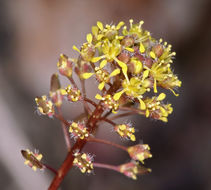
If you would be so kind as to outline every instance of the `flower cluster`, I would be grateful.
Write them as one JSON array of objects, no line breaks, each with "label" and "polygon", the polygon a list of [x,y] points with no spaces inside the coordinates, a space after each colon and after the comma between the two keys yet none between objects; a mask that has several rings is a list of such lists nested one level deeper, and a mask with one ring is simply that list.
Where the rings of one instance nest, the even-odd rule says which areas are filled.
[{"label": "flower cluster", "polygon": [[[135,127],[130,124],[120,123],[116,123],[115,119],[134,114],[140,114],[146,117],[166,122],[168,121],[168,117],[173,111],[171,104],[165,103],[166,95],[164,90],[170,90],[175,96],[179,96],[176,92],[181,85],[181,82],[173,72],[172,65],[174,57],[176,53],[171,51],[172,46],[161,39],[158,40],[152,37],[151,33],[143,28],[143,20],[136,24],[131,20],[128,28],[124,22],[120,22],[116,25],[104,25],[98,21],[96,25],[92,27],[92,31],[86,35],[86,41],[78,49],[74,44],[73,49],[77,51],[79,55],[75,58],[71,58],[61,53],[57,64],[58,72],[70,82],[67,87],[61,87],[58,74],[53,74],[51,78],[51,85],[49,95],[44,95],[35,99],[39,113],[45,115],[59,119],[62,125],[68,152],[67,158],[62,166],[76,166],[84,173],[91,173],[94,167],[102,167],[115,170],[133,179],[137,179],[137,175],[147,173],[151,170],[142,166],[145,160],[152,157],[148,144],[137,144],[127,147],[102,139],[96,138],[97,130],[103,122],[113,125],[112,131],[115,131],[122,138],[136,142],[135,131]],[[112,166],[99,163],[94,163],[92,157],[86,153],[81,153],[84,146],[90,142],[102,143],[113,146],[127,152],[131,159],[130,162],[117,166]],[[82,103],[84,110],[74,121],[70,122],[63,117],[61,107],[65,101]],[[27,150],[22,152],[27,164],[35,170],[37,168],[42,169],[44,165],[40,162],[42,155],[33,153]],[[87,97],[86,88],[86,81],[91,78],[95,78],[98,92],[91,98]],[[57,182],[66,175],[68,171],[61,167],[58,174]],[[79,77],[79,82],[75,82],[74,77]],[[75,139],[73,146],[70,137]]]},{"label": "flower cluster", "polygon": [[73,164],[76,166],[80,169],[82,173],[91,173],[93,169],[93,159],[89,154],[76,152],[74,154],[75,159],[74,157]]}]

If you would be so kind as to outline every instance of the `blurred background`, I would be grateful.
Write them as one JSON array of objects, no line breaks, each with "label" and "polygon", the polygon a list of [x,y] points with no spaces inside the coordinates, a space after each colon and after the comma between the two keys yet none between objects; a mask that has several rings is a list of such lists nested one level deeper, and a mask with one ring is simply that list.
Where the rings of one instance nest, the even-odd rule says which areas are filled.
[{"label": "blurred background", "polygon": [[[53,177],[49,171],[35,172],[25,165],[19,150],[28,148],[32,150],[37,149],[44,155],[44,161],[58,169],[66,155],[66,151],[61,128],[58,121],[40,116],[35,111],[34,97],[48,93],[51,73],[57,72],[56,64],[60,53],[64,53],[71,57],[76,55],[72,49],[72,45],[80,46],[85,40],[86,33],[90,32],[92,27],[98,20],[109,24],[124,21],[128,24],[128,20],[132,17],[137,22],[141,20],[145,21],[144,28],[152,32],[153,36],[159,39],[161,37],[173,46],[173,51],[177,52],[173,67],[183,84],[179,91],[180,95],[178,99],[169,92],[168,100],[173,104],[174,110],[167,124],[146,119],[140,116],[127,118],[132,121],[138,131],[138,139],[150,145],[153,158],[145,162],[146,167],[152,168],[152,173],[144,176],[140,176],[138,180],[134,181],[118,173],[102,169],[96,169],[94,175],[82,175],[78,169],[72,169],[61,185],[61,189],[112,190],[139,190],[184,190],[211,190],[211,114],[210,87],[211,77],[211,47],[211,0],[132,0],[128,1],[124,0],[59,0],[18,0],[14,1],[10,0],[5,1],[1,0],[0,5],[0,116],[1,120],[0,143],[0,189],[7,190],[29,190],[47,189]],[[107,146],[91,144],[87,149],[90,153],[95,154],[95,161],[119,165],[129,160],[128,156],[123,152]],[[116,135],[111,133],[111,128],[104,126],[98,132],[98,136],[123,144],[128,142],[120,140]],[[82,111],[81,105],[70,104],[63,109],[66,118],[72,119]],[[63,84],[67,84],[67,80],[63,80]],[[89,82],[89,88],[94,88]]]}]

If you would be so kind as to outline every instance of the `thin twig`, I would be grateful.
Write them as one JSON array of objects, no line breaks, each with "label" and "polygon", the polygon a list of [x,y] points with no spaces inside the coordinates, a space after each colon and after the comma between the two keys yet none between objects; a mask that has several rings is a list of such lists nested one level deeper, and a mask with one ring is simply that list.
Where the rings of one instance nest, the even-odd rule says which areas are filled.
[{"label": "thin twig", "polygon": [[103,117],[98,120],[104,121],[112,125],[112,126],[116,126],[117,124],[109,119]]},{"label": "thin twig", "polygon": [[71,143],[69,134],[68,129],[66,126],[69,126],[69,124],[62,116],[61,108],[59,107],[58,106],[58,111],[59,115],[56,116],[58,116],[57,118],[61,121],[61,125],[63,130],[64,137],[68,152],[71,150]]},{"label": "thin twig", "polygon": [[100,163],[93,163],[94,168],[95,167],[108,169],[113,170],[119,172],[119,167],[117,166],[111,165]]},{"label": "thin twig", "polygon": [[105,144],[116,147],[117,148],[121,149],[127,152],[127,147],[125,147],[121,145],[115,143],[105,140],[92,137],[91,137],[87,138],[88,143],[89,142],[93,142]]},{"label": "thin twig", "polygon": [[129,113],[124,113],[117,115],[112,116],[114,117],[110,117],[107,119],[111,120],[120,119],[118,118],[125,117],[131,115],[137,114],[137,112],[127,112]]},{"label": "thin twig", "polygon": [[57,175],[57,170],[56,170],[50,166],[46,164],[43,164],[44,167],[56,175]]}]

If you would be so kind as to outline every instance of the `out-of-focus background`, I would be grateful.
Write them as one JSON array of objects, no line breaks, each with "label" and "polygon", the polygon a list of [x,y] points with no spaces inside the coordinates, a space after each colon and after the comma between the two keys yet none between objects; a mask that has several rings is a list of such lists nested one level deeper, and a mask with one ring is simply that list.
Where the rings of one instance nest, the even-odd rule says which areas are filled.
[{"label": "out-of-focus background", "polygon": [[[19,151],[26,148],[33,149],[39,149],[44,156],[44,161],[58,169],[65,156],[66,152],[61,128],[58,121],[44,117],[40,117],[35,111],[34,97],[38,95],[47,94],[49,90],[49,83],[51,74],[57,72],[56,63],[61,52],[71,56],[76,56],[72,49],[73,44],[80,46],[85,40],[86,33],[90,32],[92,26],[99,20],[107,24],[123,21],[127,22],[132,17],[137,23],[140,19],[145,21],[144,28],[152,32],[153,36],[157,38],[161,37],[172,45],[177,54],[174,63],[174,69],[183,83],[179,91],[181,95],[177,98],[169,93],[168,100],[174,105],[174,111],[167,124],[146,119],[140,116],[129,118],[138,130],[138,139],[150,145],[153,158],[146,161],[146,167],[152,168],[152,173],[140,177],[136,182],[116,172],[96,168],[94,175],[83,175],[76,169],[72,169],[61,185],[61,189],[112,190],[136,190],[140,189],[145,190],[188,190],[211,190],[211,114],[210,87],[211,77],[211,34],[211,0],[205,0],[114,0],[62,0],[58,1],[54,0],[9,0],[0,2],[0,116],[1,120],[0,141],[0,189],[7,190],[31,190],[46,189],[54,176],[48,171],[40,172],[34,172],[23,164],[24,160]],[[88,151],[96,155],[95,161],[113,164],[120,164],[130,160],[125,153],[107,146],[91,144]],[[113,135],[109,127],[103,127],[97,136],[125,144],[117,136]],[[80,105],[69,104],[65,110],[66,118],[72,119],[82,110]]]}]

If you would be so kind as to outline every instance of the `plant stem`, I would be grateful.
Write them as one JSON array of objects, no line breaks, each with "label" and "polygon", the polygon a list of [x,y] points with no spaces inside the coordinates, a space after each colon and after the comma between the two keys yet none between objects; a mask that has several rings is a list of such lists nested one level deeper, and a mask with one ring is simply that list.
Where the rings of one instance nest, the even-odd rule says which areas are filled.
[{"label": "plant stem", "polygon": [[46,164],[43,164],[44,167],[50,171],[57,175],[57,170],[56,170],[50,166]]},{"label": "plant stem", "polygon": [[129,112],[127,113],[120,114],[118,115],[114,115],[114,116],[107,119],[112,120],[119,119],[119,118],[131,115],[138,114],[135,112]]},{"label": "plant stem", "polygon": [[[48,190],[54,190],[58,189],[58,188],[66,175],[67,175],[68,171],[72,168],[73,164],[74,157],[73,154],[76,150],[79,150],[79,153],[85,145],[86,144],[86,140],[84,140],[78,139],[74,145],[68,153],[65,160],[64,161],[59,169],[57,174],[54,178]],[[87,123],[88,132],[93,132],[97,126],[96,124],[98,120],[98,118],[100,118],[104,111],[101,105],[102,102],[100,101],[98,105],[88,120]],[[68,123],[63,117],[59,116],[56,117],[58,118],[64,122],[66,122]]]},{"label": "plant stem", "polygon": [[[71,144],[69,132],[67,127],[65,126],[69,126],[69,124],[64,118],[63,120],[63,116],[62,119],[61,124],[63,131],[64,137],[68,152],[71,150]],[[58,106],[58,111],[60,116],[62,116],[61,108],[59,107]]]},{"label": "plant stem", "polygon": [[95,167],[107,169],[113,170],[119,172],[119,167],[117,166],[111,165],[100,163],[93,163],[94,168]]},{"label": "plant stem", "polygon": [[115,127],[117,124],[112,121],[109,119],[103,117],[98,120],[104,121],[110,124]]},{"label": "plant stem", "polygon": [[90,137],[86,140],[89,142],[93,142],[105,144],[116,147],[117,148],[121,149],[127,152],[127,147],[125,147],[123,146],[109,141],[101,139]]},{"label": "plant stem", "polygon": [[135,108],[127,107],[119,107],[119,110],[127,111],[131,111],[136,113],[139,114],[137,113],[141,114],[145,114],[145,112],[146,111]]},{"label": "plant stem", "polygon": [[85,97],[83,98],[84,102],[87,102],[91,104],[95,107],[97,107],[97,104],[93,101]]}]

